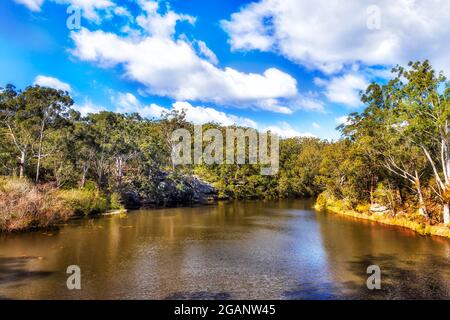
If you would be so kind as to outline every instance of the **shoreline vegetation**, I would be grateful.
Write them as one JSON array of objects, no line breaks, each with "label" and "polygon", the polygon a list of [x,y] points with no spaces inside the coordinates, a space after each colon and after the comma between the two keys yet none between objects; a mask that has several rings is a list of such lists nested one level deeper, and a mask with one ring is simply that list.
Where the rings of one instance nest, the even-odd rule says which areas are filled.
[{"label": "shoreline vegetation", "polygon": [[314,208],[320,212],[327,212],[344,216],[378,223],[386,225],[404,228],[411,230],[423,236],[437,236],[450,238],[450,230],[447,226],[440,224],[432,225],[422,217],[415,215],[396,214],[391,212],[385,213],[380,213],[370,212],[370,205],[360,206],[356,209],[349,208],[345,201],[330,198],[324,199],[319,197],[318,201],[315,203]]},{"label": "shoreline vegetation", "polygon": [[[73,101],[68,92],[35,85],[18,91],[12,84],[0,90],[0,232],[23,231],[54,226],[71,218],[144,207],[164,207],[207,203],[222,199],[273,199],[317,197],[317,206],[350,216],[409,228],[423,234],[449,236],[450,217],[450,85],[442,73],[437,74],[428,61],[409,63],[407,67],[398,66],[392,69],[392,78],[370,84],[360,97],[365,110],[350,114],[339,128],[342,138],[334,141],[309,137],[282,138],[279,142],[279,172],[275,175],[261,175],[262,164],[199,163],[175,165],[171,156],[176,147],[172,137],[174,130],[182,128],[194,135],[194,124],[186,120],[185,112],[171,111],[156,119],[143,118],[138,113],[127,114],[105,111],[83,115],[73,107]],[[207,123],[202,126],[202,130],[216,129],[223,137],[229,129],[245,133],[248,128]],[[249,160],[249,144],[246,139],[242,145]],[[227,152],[223,146],[213,150],[213,154]],[[202,150],[210,146],[209,141],[202,141]],[[236,154],[238,141],[234,146]]]}]

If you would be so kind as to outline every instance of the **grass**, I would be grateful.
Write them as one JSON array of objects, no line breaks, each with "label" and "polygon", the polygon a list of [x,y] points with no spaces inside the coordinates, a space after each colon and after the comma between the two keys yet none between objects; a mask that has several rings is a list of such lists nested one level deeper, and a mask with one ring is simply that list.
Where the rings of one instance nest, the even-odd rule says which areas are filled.
[{"label": "grass", "polygon": [[49,186],[36,186],[30,182],[24,179],[4,178],[0,178],[0,231],[21,231],[36,228],[45,228],[64,221],[73,215],[73,211],[58,194],[57,190]]},{"label": "grass", "polygon": [[49,185],[36,185],[26,179],[22,179],[6,177],[0,177],[0,232],[22,231],[41,228],[47,228],[66,221],[73,216],[83,216],[107,212],[109,210],[114,210],[122,212],[124,209],[120,203],[118,195],[112,193],[111,197],[107,197],[94,190],[84,189],[86,190],[79,189],[61,190]]}]

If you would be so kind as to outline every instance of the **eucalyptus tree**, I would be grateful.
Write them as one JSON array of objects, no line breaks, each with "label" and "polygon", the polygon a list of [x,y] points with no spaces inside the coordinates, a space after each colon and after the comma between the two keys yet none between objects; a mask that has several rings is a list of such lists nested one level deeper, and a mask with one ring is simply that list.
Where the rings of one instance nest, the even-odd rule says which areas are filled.
[{"label": "eucalyptus tree", "polygon": [[401,134],[421,149],[431,167],[436,185],[431,187],[442,203],[443,209],[443,220],[445,224],[450,224],[450,134],[449,130],[450,112],[450,86],[442,72],[437,74],[428,61],[411,63],[408,69],[401,67],[396,67],[397,76],[393,81],[397,99],[398,117],[404,124],[404,129]]},{"label": "eucalyptus tree", "polygon": [[30,126],[32,124],[31,113],[24,101],[20,91],[17,91],[13,85],[9,84],[1,90],[0,97],[0,119],[2,126],[2,137],[4,137],[13,145],[18,157],[19,175],[20,178],[24,177],[26,165],[33,142],[33,135]]},{"label": "eucalyptus tree", "polygon": [[384,85],[371,84],[362,97],[362,101],[368,106],[361,114],[351,114],[349,124],[342,128],[344,134],[348,136],[357,143],[364,145],[367,153],[371,154],[374,159],[378,159],[386,170],[408,181],[416,191],[421,212],[426,214],[426,210],[423,192],[422,181],[427,181],[429,176],[433,176],[436,186],[430,185],[441,202],[443,209],[443,220],[446,225],[450,222],[450,159],[449,150],[450,136],[448,128],[450,117],[449,92],[449,85],[442,73],[437,75],[428,61],[409,63],[408,68],[398,66],[393,69],[394,78]]},{"label": "eucalyptus tree", "polygon": [[[39,178],[42,158],[48,155],[54,146],[50,146],[47,150],[44,150],[44,142],[46,138],[46,133],[52,130],[57,130],[65,125],[65,121],[69,114],[70,107],[73,105],[73,101],[68,92],[51,88],[34,85],[26,88],[20,95],[27,112],[28,118],[28,130],[31,130],[34,138],[33,148],[35,149],[35,156],[37,159],[35,181],[39,183]],[[49,151],[46,154],[44,151]]]}]

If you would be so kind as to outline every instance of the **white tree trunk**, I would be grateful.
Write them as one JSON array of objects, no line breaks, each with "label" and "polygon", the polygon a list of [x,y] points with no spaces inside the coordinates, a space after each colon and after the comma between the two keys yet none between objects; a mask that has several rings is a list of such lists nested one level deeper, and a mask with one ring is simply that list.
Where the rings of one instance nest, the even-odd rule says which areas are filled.
[{"label": "white tree trunk", "polygon": [[45,124],[45,116],[44,119],[42,121],[41,127],[39,140],[38,155],[36,170],[36,175],[35,182],[37,183],[39,182],[40,168],[41,164],[42,146],[44,132]]},{"label": "white tree trunk", "polygon": [[450,204],[446,203],[445,203],[443,207],[443,216],[444,224],[447,225],[450,223]]},{"label": "white tree trunk", "polygon": [[24,174],[25,161],[26,153],[25,151],[21,151],[20,165],[19,170],[19,177],[22,178],[23,178]]},{"label": "white tree trunk", "polygon": [[417,186],[417,191],[419,198],[419,213],[424,216],[428,216],[425,203],[422,192],[420,185],[419,183]]}]

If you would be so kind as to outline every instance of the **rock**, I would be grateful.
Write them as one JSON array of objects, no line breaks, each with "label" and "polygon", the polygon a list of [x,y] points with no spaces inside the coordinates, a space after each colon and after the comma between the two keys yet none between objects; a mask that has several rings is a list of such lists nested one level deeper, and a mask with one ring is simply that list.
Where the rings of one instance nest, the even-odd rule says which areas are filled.
[{"label": "rock", "polygon": [[142,206],[142,199],[140,198],[139,193],[135,190],[126,190],[121,193],[122,203],[126,208],[131,209],[136,209]]},{"label": "rock", "polygon": [[205,204],[218,200],[218,195],[216,189],[211,185],[194,176],[171,174],[164,172],[155,172],[150,179],[142,177],[139,181],[133,181],[124,188],[121,193],[124,204],[126,208],[161,206],[173,206],[199,204]]},{"label": "rock", "polygon": [[380,204],[372,204],[369,210],[374,213],[377,214],[382,215],[386,214],[390,212],[390,209],[387,207]]},{"label": "rock", "polygon": [[199,203],[203,203],[201,204],[207,203],[218,200],[218,195],[216,190],[213,186],[206,182],[201,180],[196,177],[192,177],[189,182],[191,187],[193,191],[193,198],[194,202]]}]

